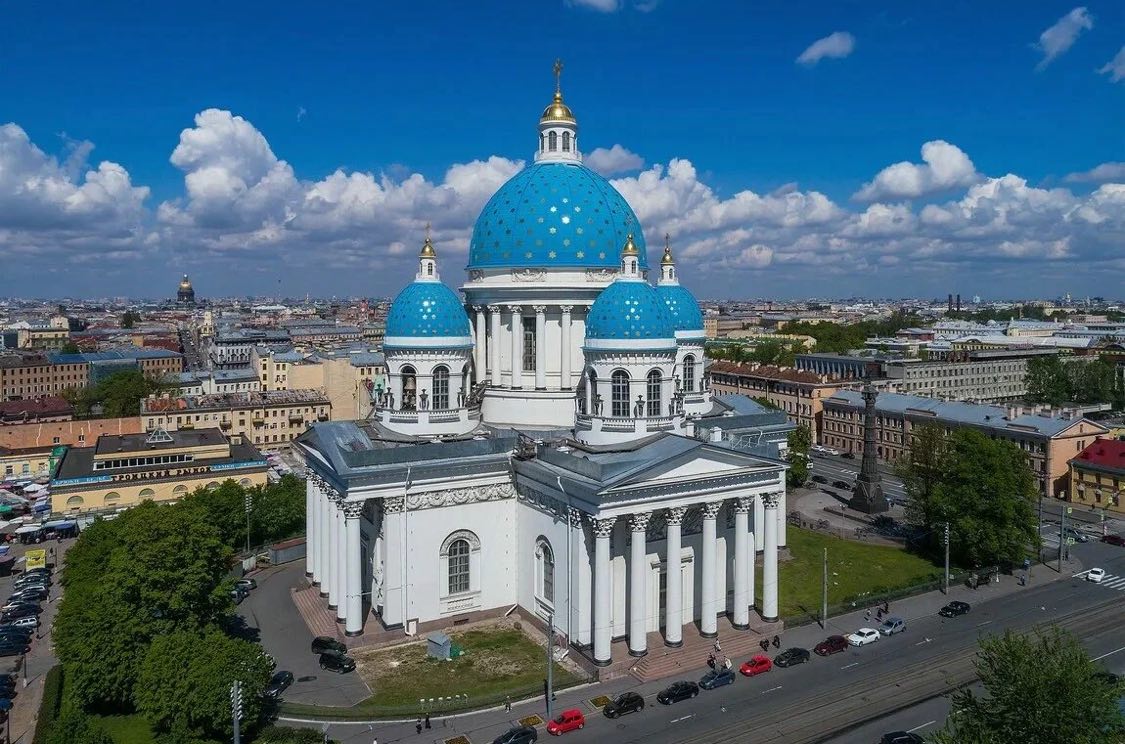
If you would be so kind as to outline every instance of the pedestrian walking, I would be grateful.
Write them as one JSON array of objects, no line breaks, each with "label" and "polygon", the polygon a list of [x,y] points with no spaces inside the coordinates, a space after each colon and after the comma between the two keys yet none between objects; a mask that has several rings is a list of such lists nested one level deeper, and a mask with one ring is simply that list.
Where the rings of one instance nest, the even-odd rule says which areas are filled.
[{"label": "pedestrian walking", "polygon": [[713,648],[716,653],[721,653],[722,649],[719,640],[716,638]]},{"label": "pedestrian walking", "polygon": [[883,610],[885,614],[889,614],[889,603],[885,601],[883,604]]},{"label": "pedestrian walking", "polygon": [[418,719],[416,723],[416,732],[419,736],[420,735],[423,727],[421,719]]},{"label": "pedestrian walking", "polygon": [[714,671],[716,664],[714,653],[708,655],[707,665]]},{"label": "pedestrian walking", "polygon": [[884,611],[881,607],[877,610],[876,617],[878,621],[882,621],[884,615]]},{"label": "pedestrian walking", "polygon": [[780,648],[781,642],[780,644],[780,639],[779,635],[775,635],[773,638],[773,644],[775,648]]},{"label": "pedestrian walking", "polygon": [[769,641],[764,637],[759,644],[763,652],[764,653],[768,651],[769,645]]},{"label": "pedestrian walking", "polygon": [[871,609],[869,608],[865,610],[865,622],[869,622],[871,618]]},{"label": "pedestrian walking", "polygon": [[430,715],[427,713],[424,720],[424,728],[430,731],[431,727]]},{"label": "pedestrian walking", "polygon": [[506,696],[505,705],[505,711],[507,712],[511,712],[512,708],[510,696]]}]

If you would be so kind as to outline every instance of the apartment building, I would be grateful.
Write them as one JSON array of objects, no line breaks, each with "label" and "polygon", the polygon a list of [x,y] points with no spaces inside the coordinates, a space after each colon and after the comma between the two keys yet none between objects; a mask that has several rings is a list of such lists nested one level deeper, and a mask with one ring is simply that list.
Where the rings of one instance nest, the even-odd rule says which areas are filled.
[{"label": "apartment building", "polygon": [[84,361],[53,362],[46,354],[36,353],[10,353],[0,355],[0,401],[20,400],[48,395],[57,395],[66,390],[87,387],[90,366]]},{"label": "apartment building", "polygon": [[333,420],[352,420],[365,418],[370,414],[373,391],[387,389],[386,363],[382,353],[359,349],[343,349],[305,354],[290,350],[280,351],[258,346],[253,352],[252,363],[259,374],[263,390],[321,389],[331,402]]},{"label": "apartment building", "polygon": [[249,443],[274,449],[288,447],[291,441],[305,431],[312,422],[330,420],[332,403],[320,389],[304,389],[283,391],[265,391],[177,397],[165,396],[146,398],[141,404],[142,425],[147,432],[162,428],[172,431],[217,427],[228,435],[242,435]]},{"label": "apartment building", "polygon": [[947,359],[938,360],[908,359],[887,360],[883,366],[885,376],[896,392],[944,399],[989,402],[1001,402],[1020,399],[1027,395],[1026,377],[1029,363],[1033,359],[1053,356],[1058,353],[1052,349],[1021,349],[1017,350],[982,350],[953,354]]},{"label": "apartment building", "polygon": [[[903,457],[909,449],[913,427],[934,424],[947,432],[964,427],[975,428],[990,437],[1011,441],[1027,454],[1029,465],[1038,479],[1041,492],[1065,499],[1069,494],[1068,461],[1097,439],[1106,436],[1108,429],[1071,411],[1057,412],[1038,407],[1026,410],[1017,407],[942,401],[933,398],[893,393],[879,393],[876,403],[876,424],[877,458],[884,462],[893,462]],[[859,456],[863,450],[863,422],[864,402],[859,391],[842,390],[823,401],[823,444]]]},{"label": "apartment building", "polygon": [[743,365],[716,360],[709,368],[710,388],[713,394],[741,394],[753,398],[762,398],[786,413],[790,422],[808,427],[815,443],[821,443],[823,400],[833,395],[840,389],[842,382],[826,376],[786,367]]},{"label": "apartment building", "polygon": [[1071,500],[1083,505],[1116,513],[1125,513],[1125,441],[1103,438],[1093,442],[1075,457],[1071,459],[1069,475]]}]

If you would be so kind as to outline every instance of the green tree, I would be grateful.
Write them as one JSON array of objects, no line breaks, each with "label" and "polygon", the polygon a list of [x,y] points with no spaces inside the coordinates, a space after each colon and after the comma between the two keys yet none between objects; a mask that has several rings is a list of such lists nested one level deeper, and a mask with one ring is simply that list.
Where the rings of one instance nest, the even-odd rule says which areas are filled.
[{"label": "green tree", "polygon": [[937,744],[1007,744],[1014,741],[1023,744],[1102,744],[1120,739],[1125,729],[1117,704],[1122,689],[1095,676],[1098,668],[1075,638],[1056,627],[1032,637],[1014,634],[1009,629],[1004,636],[982,638],[976,668],[985,692],[981,697],[968,688],[954,693],[952,706],[958,713],[949,717],[944,728],[930,739]]},{"label": "green tree", "polygon": [[231,727],[230,685],[236,680],[241,682],[244,720],[252,723],[258,720],[262,712],[262,694],[269,682],[274,668],[274,662],[258,644],[229,637],[213,629],[204,633],[181,631],[158,637],[152,643],[140,667],[136,695],[137,710],[160,731],[187,731],[217,738],[224,737]]},{"label": "green tree", "polygon": [[812,436],[808,426],[802,424],[788,434],[788,443],[787,458],[790,466],[786,475],[787,485],[791,487],[798,487],[804,484],[808,478],[809,462],[808,453],[812,443]]},{"label": "green tree", "polygon": [[1073,398],[1072,379],[1061,359],[1056,355],[1034,358],[1029,361],[1025,382],[1028,391],[1027,398],[1031,403],[1044,403],[1055,407]]},{"label": "green tree", "polygon": [[127,310],[123,315],[120,322],[120,327],[124,329],[130,329],[134,328],[137,322],[141,320],[141,316],[138,312],[131,310]]},{"label": "green tree", "polygon": [[77,354],[82,352],[80,348],[73,340],[69,340],[61,346],[59,350],[61,354]]},{"label": "green tree", "polygon": [[[940,547],[946,522],[951,526],[951,556],[958,563],[975,567],[1022,560],[1028,546],[1037,545],[1039,540],[1035,502],[1038,496],[1036,481],[1023,452],[1011,442],[992,439],[973,429],[959,429],[946,436],[943,445],[938,445],[930,433],[913,439],[907,461],[901,468],[910,504],[907,516],[911,523],[927,530],[929,543],[935,551]],[[929,446],[936,449],[933,453],[925,451]]]},{"label": "green tree", "polygon": [[200,488],[181,501],[185,508],[195,511],[219,531],[225,544],[236,550],[245,548],[247,527],[246,498],[250,500],[250,537],[252,545],[256,546],[300,534],[305,529],[305,487],[303,482],[288,474],[278,482],[261,487],[244,487],[229,479],[212,490]]},{"label": "green tree", "polygon": [[1072,363],[1065,365],[1070,373],[1072,395],[1072,399],[1081,404],[1113,403],[1118,385],[1114,365],[1102,358],[1098,358],[1092,361]]},{"label": "green tree", "polygon": [[102,729],[96,725],[88,715],[81,710],[72,706],[66,706],[52,727],[51,731],[46,740],[46,744],[114,744],[112,737]]},{"label": "green tree", "polygon": [[253,744],[322,744],[323,736],[321,732],[313,729],[271,725],[261,729],[253,739]]},{"label": "green tree", "polygon": [[775,410],[781,410],[780,406],[763,396],[753,396],[752,400],[767,408]]}]

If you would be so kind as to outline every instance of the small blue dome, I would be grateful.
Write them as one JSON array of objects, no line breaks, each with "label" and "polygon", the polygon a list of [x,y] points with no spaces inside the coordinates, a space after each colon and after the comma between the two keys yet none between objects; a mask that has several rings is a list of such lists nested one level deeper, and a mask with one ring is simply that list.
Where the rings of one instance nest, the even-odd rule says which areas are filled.
[{"label": "small blue dome", "polygon": [[604,289],[590,308],[586,326],[586,339],[591,340],[617,340],[674,339],[674,330],[663,303],[652,287],[644,281],[627,281],[617,280]]},{"label": "small blue dome", "polygon": [[446,338],[451,337],[471,341],[469,320],[459,297],[443,283],[435,281],[416,281],[403,289],[393,302],[387,316],[385,336],[389,338]]},{"label": "small blue dome", "polygon": [[702,336],[704,326],[702,312],[696,299],[687,289],[677,284],[659,285],[654,289],[665,305],[666,310],[675,331],[699,331]]},{"label": "small blue dome", "polygon": [[581,164],[552,162],[531,165],[514,176],[497,191],[485,206],[475,224],[471,240],[468,269],[495,268],[618,268],[621,249],[628,234],[632,234],[640,253],[640,268],[647,268],[646,245],[636,216],[622,195],[604,178]]}]

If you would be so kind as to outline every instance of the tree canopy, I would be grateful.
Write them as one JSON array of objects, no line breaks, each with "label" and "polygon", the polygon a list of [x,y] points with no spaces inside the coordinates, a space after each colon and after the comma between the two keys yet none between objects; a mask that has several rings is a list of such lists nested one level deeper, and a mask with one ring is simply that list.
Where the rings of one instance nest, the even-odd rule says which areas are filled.
[{"label": "tree canopy", "polygon": [[139,369],[124,369],[106,377],[96,384],[85,388],[72,388],[62,393],[74,406],[79,418],[91,415],[96,407],[100,407],[100,414],[109,417],[139,416],[140,412],[140,403],[142,399],[166,389],[167,385],[145,374]]},{"label": "tree canopy", "polygon": [[942,545],[945,522],[951,526],[951,558],[960,564],[974,567],[1022,561],[1029,546],[1037,545],[1039,537],[1035,507],[1039,489],[1024,452],[1009,441],[991,439],[974,429],[957,429],[947,436],[937,427],[923,426],[913,430],[910,451],[899,469],[908,498],[907,520],[927,532],[929,544],[936,552]]},{"label": "tree canopy", "polygon": [[949,717],[944,728],[931,739],[936,744],[1008,744],[1013,741],[1022,744],[1098,744],[1119,740],[1125,729],[1117,703],[1122,690],[1097,675],[1099,669],[1076,639],[1055,627],[1031,638],[1006,631],[1004,636],[982,638],[976,668],[985,692],[980,697],[968,688],[953,694],[953,708],[957,713]]},{"label": "tree canopy", "polygon": [[197,511],[218,530],[224,543],[235,550],[241,550],[246,546],[247,531],[246,498],[250,503],[250,541],[252,546],[258,546],[298,534],[305,527],[305,483],[291,475],[285,475],[279,482],[260,487],[244,487],[229,479],[213,490],[199,488],[183,500],[184,508]]},{"label": "tree canopy", "polygon": [[788,486],[795,487],[803,485],[808,478],[809,462],[808,453],[812,443],[812,436],[808,426],[801,424],[788,435],[788,453],[789,469],[786,476]]},{"label": "tree canopy", "polygon": [[1064,361],[1056,355],[1036,358],[1029,361],[1025,382],[1028,389],[1027,399],[1031,402],[1057,406],[1071,402],[1082,404],[1111,403],[1118,407],[1125,406],[1125,383],[1117,377],[1113,363],[1103,359]]}]

